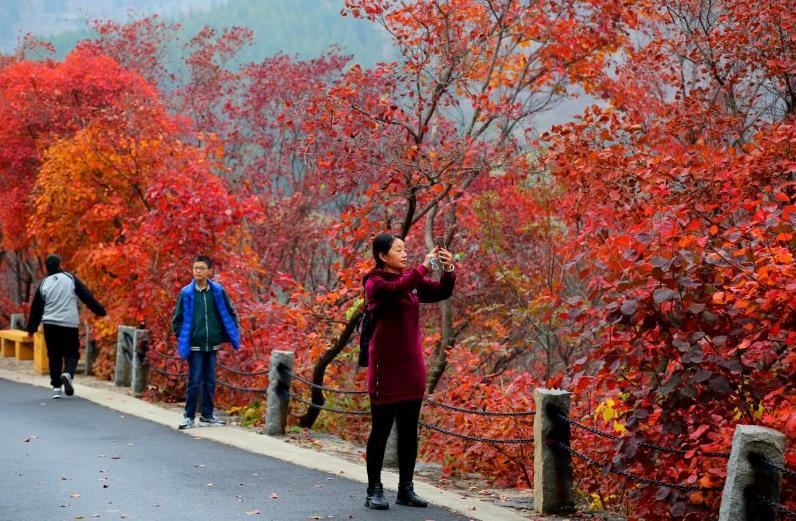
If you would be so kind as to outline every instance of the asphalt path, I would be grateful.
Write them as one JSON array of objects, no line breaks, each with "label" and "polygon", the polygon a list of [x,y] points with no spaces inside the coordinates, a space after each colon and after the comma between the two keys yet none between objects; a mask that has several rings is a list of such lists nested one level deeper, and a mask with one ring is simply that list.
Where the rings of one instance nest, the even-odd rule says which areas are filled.
[{"label": "asphalt path", "polygon": [[395,493],[387,491],[389,511],[373,511],[364,507],[364,485],[339,476],[313,470],[192,436],[191,430],[183,431],[117,412],[77,397],[52,400],[48,389],[0,380],[0,521],[55,521],[124,519],[137,521],[206,520],[271,520],[275,521],[340,520],[465,521],[467,517],[436,507],[421,509],[394,505]]}]

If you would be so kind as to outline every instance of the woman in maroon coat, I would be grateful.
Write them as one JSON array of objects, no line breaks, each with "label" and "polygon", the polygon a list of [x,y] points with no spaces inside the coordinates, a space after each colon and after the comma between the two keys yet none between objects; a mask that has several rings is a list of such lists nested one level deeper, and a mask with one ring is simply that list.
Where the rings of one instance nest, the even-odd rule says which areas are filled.
[{"label": "woman in maroon coat", "polygon": [[[384,496],[381,475],[385,448],[393,422],[398,426],[399,487],[396,503],[410,506],[425,507],[428,503],[414,493],[412,480],[417,453],[417,429],[426,380],[426,373],[421,342],[419,315],[419,304],[438,302],[450,297],[454,287],[455,277],[451,254],[446,249],[436,248],[426,255],[423,263],[415,268],[407,270],[407,254],[403,240],[391,234],[381,234],[373,240],[373,255],[377,266],[364,277],[366,301],[375,325],[369,347],[368,387],[371,403],[372,427],[367,447],[367,460],[368,484],[366,506],[375,509],[387,509],[389,505]],[[426,278],[434,259],[440,262],[443,272],[439,282]]]}]

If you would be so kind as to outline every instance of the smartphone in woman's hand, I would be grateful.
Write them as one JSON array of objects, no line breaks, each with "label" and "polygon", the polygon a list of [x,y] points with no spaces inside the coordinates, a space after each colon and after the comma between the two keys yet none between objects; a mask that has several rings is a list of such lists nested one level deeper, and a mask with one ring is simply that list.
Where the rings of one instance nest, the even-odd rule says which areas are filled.
[{"label": "smartphone in woman's hand", "polygon": [[[437,251],[437,255],[436,259],[439,264],[441,268],[447,271],[452,271],[452,263],[451,261],[452,257],[445,244],[445,240],[443,236],[436,236],[435,239],[435,247]],[[440,252],[445,252],[440,259]]]}]

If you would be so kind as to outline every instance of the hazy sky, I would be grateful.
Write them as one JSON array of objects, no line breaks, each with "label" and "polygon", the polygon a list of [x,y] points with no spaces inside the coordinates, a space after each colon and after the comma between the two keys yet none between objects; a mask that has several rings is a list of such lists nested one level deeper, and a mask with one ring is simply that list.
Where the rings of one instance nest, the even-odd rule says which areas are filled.
[{"label": "hazy sky", "polygon": [[79,29],[85,27],[85,21],[89,19],[124,19],[130,15],[137,15],[155,12],[169,18],[178,17],[193,10],[207,9],[215,5],[223,4],[227,0],[0,0],[0,50],[7,52],[14,48],[19,37],[29,32],[39,36],[48,36],[66,31]]},{"label": "hazy sky", "polygon": [[[51,36],[70,31],[85,29],[87,20],[102,19],[122,20],[156,12],[166,19],[179,19],[193,12],[210,10],[236,0],[0,0],[0,52],[9,52],[13,50],[20,36],[30,32],[38,36]],[[342,8],[343,0],[295,0],[291,3],[280,0],[259,0],[253,4],[262,8],[265,17],[269,13],[278,15],[277,11],[270,11],[270,6],[281,5],[280,9],[284,10],[286,5],[300,9],[296,14],[300,14],[302,27],[289,30],[291,41],[270,41],[269,34],[255,34],[255,45],[259,41],[263,51],[269,55],[277,50],[283,50],[289,54],[297,52],[291,45],[300,44],[301,30],[310,32],[314,36],[322,33],[329,27],[310,27],[306,26],[321,23],[311,14],[324,12],[331,16]],[[534,118],[534,127],[542,131],[554,124],[568,120],[596,101],[588,96],[566,99],[556,107]],[[381,51],[372,48],[374,41],[389,47],[388,39],[367,37],[364,42],[359,40],[360,52],[369,51],[370,56],[361,56],[366,64],[384,59],[383,52],[390,52],[385,48]],[[252,20],[232,20],[235,25],[251,26]],[[360,23],[349,18],[339,20],[342,25]],[[352,30],[338,27],[345,34]],[[252,59],[260,60],[264,56],[251,56]],[[381,32],[374,25],[374,33]],[[315,56],[302,56],[308,59]],[[326,42],[323,47],[333,42]]]}]

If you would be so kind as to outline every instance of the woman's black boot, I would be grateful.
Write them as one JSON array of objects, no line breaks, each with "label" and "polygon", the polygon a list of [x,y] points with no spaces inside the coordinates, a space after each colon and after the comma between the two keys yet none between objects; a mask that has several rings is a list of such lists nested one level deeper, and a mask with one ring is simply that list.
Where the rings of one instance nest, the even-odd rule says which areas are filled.
[{"label": "woman's black boot", "polygon": [[384,491],[382,483],[379,483],[374,485],[369,485],[367,489],[367,494],[365,506],[372,509],[381,510],[389,509],[389,504],[384,495]]},{"label": "woman's black boot", "polygon": [[399,483],[397,498],[395,503],[402,505],[416,507],[427,507],[428,503],[414,492],[413,486],[413,482],[407,482],[405,483]]}]

